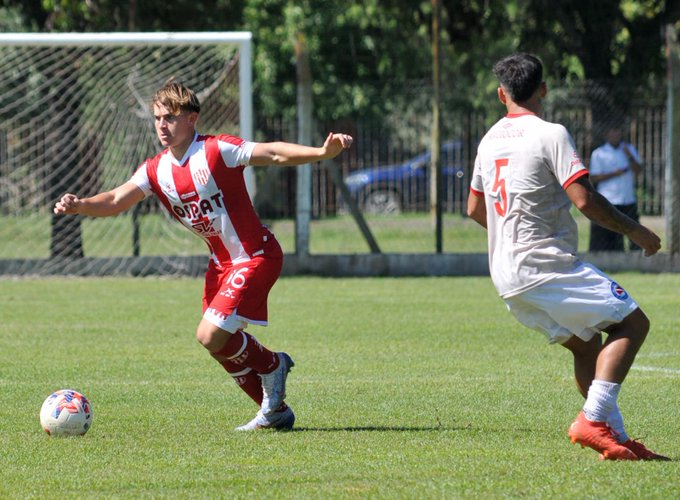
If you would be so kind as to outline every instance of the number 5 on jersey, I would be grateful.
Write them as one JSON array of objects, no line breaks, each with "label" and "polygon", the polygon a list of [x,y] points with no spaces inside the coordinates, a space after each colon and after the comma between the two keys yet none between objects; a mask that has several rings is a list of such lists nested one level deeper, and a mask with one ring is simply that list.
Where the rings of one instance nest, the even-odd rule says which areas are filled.
[{"label": "number 5 on jersey", "polygon": [[500,194],[501,201],[494,202],[494,207],[498,215],[502,217],[506,215],[508,206],[508,202],[506,188],[506,182],[503,174],[508,170],[502,170],[503,167],[507,167],[510,159],[504,158],[504,159],[495,159],[495,177],[492,192]]}]

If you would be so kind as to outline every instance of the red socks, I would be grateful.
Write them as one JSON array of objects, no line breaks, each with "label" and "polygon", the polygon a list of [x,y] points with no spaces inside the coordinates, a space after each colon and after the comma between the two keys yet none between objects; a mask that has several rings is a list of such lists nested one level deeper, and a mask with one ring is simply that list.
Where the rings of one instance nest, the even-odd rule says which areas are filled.
[{"label": "red socks", "polygon": [[229,375],[233,378],[235,382],[258,406],[262,406],[263,394],[261,380],[255,371],[250,368],[244,368],[229,361],[225,361],[220,363],[225,369]]},{"label": "red socks", "polygon": [[279,359],[277,355],[263,346],[251,335],[240,330],[230,336],[229,340],[219,351],[211,353],[232,377],[238,386],[252,399],[260,406],[262,402],[262,389],[261,380],[257,374],[262,373],[269,373],[277,368],[279,364]]},{"label": "red socks", "polygon": [[277,355],[263,346],[252,335],[240,330],[230,336],[228,342],[218,351],[211,354],[218,356],[225,357],[233,363],[244,368],[250,368],[259,373],[270,373],[279,366],[279,359]]}]

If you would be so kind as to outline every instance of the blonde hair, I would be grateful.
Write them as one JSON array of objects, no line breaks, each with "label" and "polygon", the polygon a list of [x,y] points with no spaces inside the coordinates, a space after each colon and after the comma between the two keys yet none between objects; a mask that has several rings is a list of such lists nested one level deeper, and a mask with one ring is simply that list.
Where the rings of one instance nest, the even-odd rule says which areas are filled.
[{"label": "blonde hair", "polygon": [[151,104],[152,112],[154,105],[158,104],[163,106],[169,110],[173,115],[177,115],[183,110],[200,113],[200,103],[195,93],[180,82],[169,80],[163,87],[156,91],[152,99]]}]

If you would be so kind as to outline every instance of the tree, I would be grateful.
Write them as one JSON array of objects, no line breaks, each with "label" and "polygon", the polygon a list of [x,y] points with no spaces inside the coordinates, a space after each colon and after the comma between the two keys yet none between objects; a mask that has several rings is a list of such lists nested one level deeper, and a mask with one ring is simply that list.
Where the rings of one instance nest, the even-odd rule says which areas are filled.
[{"label": "tree", "polygon": [[176,0],[169,2],[162,0],[100,0],[96,2],[84,0],[3,0],[2,5],[18,7],[27,21],[36,24],[41,31],[144,31],[233,30],[240,24],[244,0],[216,0],[209,2],[202,1]]},{"label": "tree", "polygon": [[548,0],[529,0],[526,6],[525,14],[527,25],[522,34],[521,44],[545,54],[549,73],[559,81],[567,81],[575,75],[590,83],[585,89],[593,111],[596,128],[605,127],[610,121],[620,121],[627,115],[633,97],[640,97],[648,89],[656,90],[654,85],[662,81],[665,70],[664,43],[662,28],[668,19],[665,0],[634,1],[630,0],[574,0],[567,2],[552,2]]},{"label": "tree", "polygon": [[361,2],[328,2],[324,0],[281,1],[263,0],[247,0],[244,12],[244,26],[254,32],[256,108],[269,115],[281,113],[290,117],[294,115],[295,94],[294,36],[297,31],[304,32],[308,42],[314,79],[315,115],[320,118],[331,119],[352,116],[377,118],[384,115],[386,96],[402,93],[404,82],[428,74],[429,58],[428,20],[417,3],[414,8],[413,2],[389,0],[368,0]]},{"label": "tree", "polygon": [[[265,115],[292,117],[295,113],[294,31],[304,32],[308,41],[314,79],[315,114],[318,118],[331,119],[358,117],[381,120],[402,114],[416,115],[428,108],[429,98],[424,98],[431,76],[431,59],[429,53],[431,2],[426,0],[372,0],[337,2],[322,0],[176,0],[170,3],[165,0],[2,0],[1,6],[17,8],[30,29],[61,31],[248,30],[254,33],[256,108]],[[625,78],[631,89],[664,77],[662,26],[678,15],[677,3],[660,0],[571,0],[557,3],[551,0],[442,0],[442,45],[444,105],[459,109],[490,108],[489,97],[496,85],[489,69],[493,62],[510,51],[525,50],[538,53],[546,64],[547,76],[562,83],[589,80],[604,82]]]}]

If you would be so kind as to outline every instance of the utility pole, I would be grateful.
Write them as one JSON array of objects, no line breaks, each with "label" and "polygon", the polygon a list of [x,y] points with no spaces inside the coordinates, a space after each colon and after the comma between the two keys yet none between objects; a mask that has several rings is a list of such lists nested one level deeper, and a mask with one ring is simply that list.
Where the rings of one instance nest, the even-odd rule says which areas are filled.
[{"label": "utility pole", "polygon": [[[296,38],[295,49],[297,72],[297,109],[298,131],[298,143],[311,146],[312,136],[312,108],[311,73],[307,43],[304,33],[298,32]],[[297,196],[295,234],[295,249],[296,255],[300,256],[309,254],[312,191],[312,167],[309,163],[297,166]]]},{"label": "utility pole", "polygon": [[431,138],[430,192],[430,212],[433,216],[436,244],[436,253],[442,253],[443,248],[442,239],[442,174],[441,151],[441,97],[440,36],[441,4],[440,0],[432,0],[432,59],[433,97],[432,102],[433,120]]},{"label": "utility pole", "polygon": [[666,43],[668,75],[667,110],[667,147],[665,177],[665,212],[667,235],[667,248],[670,254],[680,254],[680,45],[678,41],[677,31],[673,25],[669,24],[666,27]]}]

